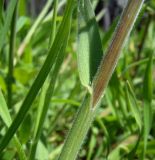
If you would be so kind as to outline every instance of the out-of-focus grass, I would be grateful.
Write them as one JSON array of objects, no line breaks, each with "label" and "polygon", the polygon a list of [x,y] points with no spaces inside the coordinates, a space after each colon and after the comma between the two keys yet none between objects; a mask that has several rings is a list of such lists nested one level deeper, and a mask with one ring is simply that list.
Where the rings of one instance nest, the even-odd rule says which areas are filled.
[{"label": "out-of-focus grass", "polygon": [[[97,160],[102,160],[107,157],[109,160],[118,159],[154,159],[155,155],[155,130],[152,124],[154,124],[155,101],[154,82],[155,74],[154,70],[155,28],[155,2],[152,0],[145,4],[144,12],[133,30],[125,48],[122,53],[116,70],[111,79],[108,88],[107,88],[96,118],[86,138],[80,151],[78,159]],[[76,11],[74,11],[70,35],[68,45],[65,52],[65,56],[57,78],[55,89],[51,99],[37,148],[36,153],[36,158],[41,160],[46,159],[56,159],[60,153],[64,140],[73,120],[74,115],[77,111],[82,101],[86,91],[80,84],[77,68],[76,49],[77,19]],[[42,65],[47,55],[48,49],[49,39],[51,31],[51,23],[52,19],[42,19],[40,24],[35,29],[33,37],[28,41],[27,46],[24,51],[22,57],[18,57],[16,53],[22,42],[29,32],[34,21],[28,16],[19,14],[17,18],[17,25],[15,49],[15,54],[14,58],[17,62],[14,68],[12,83],[12,106],[9,110],[11,114],[11,119],[15,118],[23,101]],[[10,28],[11,20],[6,16],[9,14],[0,8],[0,37],[6,37],[1,39],[0,45],[1,49],[0,54],[0,87],[5,98],[7,101],[7,80],[8,66],[9,44],[11,31],[8,27],[4,27],[7,20]],[[42,92],[39,92],[27,116],[16,134],[25,154],[29,157],[31,146],[33,143],[34,128],[35,128],[38,111],[38,106],[41,105]],[[18,157],[17,150],[17,144],[11,141],[5,150],[1,153],[0,158],[5,160],[9,160]],[[106,33],[100,26],[100,34],[102,41],[103,49],[107,48],[116,24],[117,16]],[[3,116],[0,117],[0,143],[7,130]],[[61,8],[56,19],[57,27],[57,31],[64,15],[63,8]],[[19,5],[18,10],[20,14],[23,7]],[[126,84],[128,79],[130,87]],[[47,84],[51,81],[48,77]],[[58,6],[63,2],[59,1]],[[2,102],[0,102],[0,107],[2,107]],[[150,59],[150,54],[153,57]]]}]

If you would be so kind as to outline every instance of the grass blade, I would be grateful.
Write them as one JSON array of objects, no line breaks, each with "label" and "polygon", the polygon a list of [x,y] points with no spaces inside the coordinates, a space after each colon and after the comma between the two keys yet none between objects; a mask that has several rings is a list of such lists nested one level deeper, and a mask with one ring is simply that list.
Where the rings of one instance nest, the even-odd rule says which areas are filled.
[{"label": "grass blade", "polygon": [[153,113],[152,104],[151,106],[153,89],[152,83],[153,85],[153,79],[152,75],[153,71],[153,53],[151,53],[150,58],[150,60],[148,61],[145,73],[143,90],[144,100],[144,112],[143,110],[144,118],[144,146],[143,155],[143,159],[145,159],[145,157],[147,146],[147,142],[148,138],[152,123],[153,114],[151,113]]},{"label": "grass blade", "polygon": [[8,62],[9,60],[8,73],[7,79],[8,85],[7,83],[8,97],[8,107],[11,108],[12,108],[12,90],[13,76],[13,72],[14,68],[13,64],[14,56],[15,48],[16,32],[16,24],[17,14],[18,2],[15,8],[11,24],[11,32],[10,39],[9,54],[9,58]]},{"label": "grass blade", "polygon": [[[36,149],[41,133],[43,126],[47,113],[51,100],[52,94],[53,96],[54,89],[58,74],[59,71],[65,55],[65,49],[67,45],[68,40],[66,40],[62,47],[62,48],[59,54],[58,55],[56,62],[56,63],[52,72],[51,73],[52,76],[48,86],[46,90],[46,91],[47,92],[42,95],[46,97],[42,97],[44,100],[43,106],[39,106],[42,108],[41,111],[40,117],[38,117],[38,126],[36,127],[34,139],[34,144],[33,142],[32,147],[30,155],[30,160],[33,160],[35,156]],[[67,26],[68,26],[68,31],[65,32],[68,33],[69,36],[70,27],[71,25],[71,21],[70,20]],[[51,41],[53,39],[52,37]]]},{"label": "grass blade", "polygon": [[10,116],[9,111],[7,107],[7,105],[4,98],[2,93],[0,89],[0,115],[2,119],[6,125],[7,126],[9,126],[10,125],[12,121]]},{"label": "grass blade", "polygon": [[[59,53],[61,54],[60,52],[64,43],[64,41],[67,41],[69,35],[67,34],[70,34],[65,31],[68,31],[68,25],[70,20],[72,16],[72,12],[74,8],[74,1],[68,0],[68,4],[66,8],[65,14],[62,22],[57,34],[54,42],[52,46],[49,51],[49,53],[39,73],[27,95],[16,117],[12,124],[8,130],[6,134],[3,138],[0,147],[0,153],[5,148],[15,133],[22,122],[27,113],[31,106],[34,100],[43,84],[55,61]],[[61,36],[61,40],[60,38]]]},{"label": "grass blade", "polygon": [[44,104],[43,105],[41,114],[39,119],[39,123],[37,129],[37,131],[35,131],[36,135],[35,133],[34,144],[33,142],[32,147],[30,155],[30,160],[33,160],[35,155],[36,149],[41,133],[42,129],[47,113],[50,103],[52,95],[53,95],[55,85],[58,74],[58,72],[60,68],[64,58],[64,50],[66,47],[66,43],[63,44],[65,44],[63,48],[62,47],[61,55],[59,55],[59,58],[57,58],[56,64],[54,68],[54,69],[51,74],[52,74],[52,76],[48,87],[45,96]]},{"label": "grass blade", "polygon": [[[2,93],[0,89],[0,116],[7,127],[9,127],[11,125],[12,121],[7,105]],[[13,140],[17,148],[17,151],[21,160],[26,160],[26,157],[23,149],[22,146],[19,141],[17,137],[15,135]]]},{"label": "grass blade", "polygon": [[47,13],[53,2],[53,0],[48,0],[44,8],[40,14],[39,15],[35,22],[32,26],[28,33],[24,39],[17,52],[18,56],[21,56],[25,48],[31,39],[35,32],[37,28],[43,20],[43,19]]},{"label": "grass blade", "polygon": [[126,90],[127,104],[128,106],[131,110],[137,123],[139,127],[140,132],[142,128],[142,119],[141,115],[137,102],[135,95],[132,88],[131,87],[131,86],[128,81],[126,85]]},{"label": "grass blade", "polygon": [[98,67],[102,56],[103,51],[102,50],[102,46],[100,37],[97,23],[96,21],[94,12],[91,5],[90,1],[88,0],[82,1],[84,0],[80,0],[78,6],[78,52],[77,57],[78,63],[78,67],[80,79],[82,84],[89,89],[90,86],[93,78],[96,73]]},{"label": "grass blade", "polygon": [[0,3],[0,28],[1,26],[3,15],[3,2],[4,4],[3,0],[1,0]]},{"label": "grass blade", "polygon": [[[54,11],[53,11],[53,18],[52,18],[52,29],[51,29],[51,36],[50,35],[49,46],[51,46],[54,40],[56,34],[56,18],[57,18],[57,10],[58,10],[58,0],[54,0],[54,9],[53,9]],[[51,48],[49,47],[49,48]]]},{"label": "grass blade", "polygon": [[6,19],[4,23],[4,27],[3,25],[0,36],[0,52],[1,50],[3,45],[5,41],[5,36],[6,38],[7,33],[9,30],[10,25],[12,20],[13,14],[18,0],[11,0],[8,6],[6,13]]}]

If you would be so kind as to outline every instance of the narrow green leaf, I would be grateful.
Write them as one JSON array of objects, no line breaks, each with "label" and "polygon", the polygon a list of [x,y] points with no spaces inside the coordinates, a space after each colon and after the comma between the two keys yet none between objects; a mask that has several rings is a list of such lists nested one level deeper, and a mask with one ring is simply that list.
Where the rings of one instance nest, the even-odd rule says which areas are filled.
[{"label": "narrow green leaf", "polygon": [[40,95],[38,107],[37,111],[37,115],[35,123],[33,137],[37,136],[36,135],[38,130],[41,117],[41,116],[43,112],[44,99],[46,94],[47,87],[47,83],[46,82],[41,90],[41,94]]},{"label": "narrow green leaf", "polygon": [[22,144],[26,144],[27,143],[29,139],[31,134],[32,124],[32,118],[30,114],[28,114],[24,120],[22,124],[19,129],[19,138]]},{"label": "narrow green leaf", "polygon": [[[40,111],[38,119],[39,120],[38,124],[38,128],[36,128],[34,140],[34,142],[32,146],[30,157],[30,160],[33,160],[35,156],[36,149],[38,141],[40,137],[43,126],[47,113],[48,109],[50,105],[52,94],[53,96],[54,89],[58,74],[60,68],[64,58],[65,52],[64,54],[65,50],[65,49],[67,45],[67,41],[69,40],[66,40],[63,45],[60,53],[57,58],[56,63],[52,72],[51,73],[52,76],[47,89],[46,92],[44,99],[44,103],[43,106],[39,106],[43,109],[40,109],[41,113]],[[70,23],[67,25],[69,30],[70,27],[71,23]],[[68,33],[69,35],[69,31],[68,29]]]},{"label": "narrow green leaf", "polygon": [[[48,95],[47,86],[48,80],[47,80],[44,85],[42,89],[42,91],[40,97],[39,106],[37,112],[38,110],[37,116],[36,123],[34,131],[34,138],[38,138],[36,140],[40,137],[37,137],[37,132],[41,132],[37,130],[39,130],[39,126],[41,126],[42,129],[41,123],[40,125],[41,121],[45,121],[44,120],[42,117],[43,120],[41,120],[42,114],[48,112],[47,111],[48,106],[44,106],[45,102],[44,104],[45,100],[46,94]],[[58,0],[54,0],[54,11],[53,15],[52,22],[51,34],[49,40],[49,48],[51,47],[55,38],[56,32],[56,26],[57,10]],[[53,83],[53,78],[56,76],[53,74],[54,70],[52,73],[52,78],[51,83]],[[51,91],[51,87],[49,92],[50,93],[54,91]],[[43,110],[45,110],[45,108],[46,110],[44,113]],[[30,156],[31,158],[31,154],[30,152]],[[56,66],[54,69],[55,71]],[[48,98],[51,99],[51,97]],[[50,99],[49,102],[50,104]],[[61,57],[60,55],[59,57]],[[48,86],[50,87],[52,86]],[[52,88],[54,88],[53,86]],[[43,126],[43,122],[42,123]],[[36,141],[35,143],[37,143]]]},{"label": "narrow green leaf", "polygon": [[127,82],[126,87],[126,98],[128,107],[130,108],[137,123],[140,130],[141,132],[142,126],[142,119],[141,115],[137,102],[136,97],[133,91],[133,89],[132,89],[130,84],[128,83],[130,82]]},{"label": "narrow green leaf", "polygon": [[[4,5],[3,3],[5,2],[2,0],[0,0],[0,31],[1,31],[3,27],[3,23],[4,11],[4,7],[3,9]],[[2,32],[0,32],[0,38],[2,36]],[[0,49],[0,51],[1,51],[1,50]]]},{"label": "narrow green leaf", "polygon": [[92,134],[90,138],[88,151],[87,154],[87,160],[91,160],[93,153],[93,152],[95,148],[97,139],[96,140],[96,135]]},{"label": "narrow green leaf", "polygon": [[7,101],[8,107],[10,108],[14,107],[12,105],[12,98],[13,94],[12,92],[13,78],[14,80],[13,75],[14,69],[13,65],[14,59],[15,50],[16,36],[16,24],[17,16],[18,6],[18,2],[17,4],[14,11],[11,23],[10,32],[11,32],[10,34],[9,45],[9,49],[8,64],[8,68],[7,83],[8,81],[7,86],[7,95],[8,93]]},{"label": "narrow green leaf", "polygon": [[53,13],[52,24],[51,34],[49,44],[49,46],[51,46],[54,40],[56,33],[56,24],[57,14],[58,4],[58,0],[54,0],[54,5],[53,9],[54,7],[53,11],[54,9]]},{"label": "narrow green leaf", "polygon": [[97,23],[96,21],[94,12],[91,5],[90,0],[84,0],[86,1],[80,0],[79,0],[78,5],[78,49],[77,53],[78,52],[77,56],[79,73],[81,82],[85,87],[89,88],[90,84],[91,86],[92,81],[100,63],[100,59],[101,61],[103,51],[102,50],[102,46],[100,37]]},{"label": "narrow green leaf", "polygon": [[147,142],[149,133],[152,125],[153,113],[152,105],[151,105],[153,89],[153,79],[152,75],[153,71],[153,53],[151,53],[150,58],[150,60],[148,61],[145,73],[143,89],[144,101],[144,112],[143,110],[144,116],[144,144],[143,159],[145,159],[145,155],[147,147]]},{"label": "narrow green leaf", "polygon": [[[0,23],[2,22],[3,12],[3,2],[4,4],[3,0],[0,0]],[[0,25],[1,25],[2,24],[0,24]]]},{"label": "narrow green leaf", "polygon": [[[44,19],[43,22],[44,23],[48,22],[49,21],[50,21],[53,16],[53,10],[51,10]],[[63,8],[66,3],[66,0],[61,0],[58,5],[58,10],[59,12],[62,8],[62,6]]]},{"label": "narrow green leaf", "polygon": [[0,89],[0,116],[4,122],[7,127],[9,127],[12,121],[10,116],[9,111],[7,107],[7,105],[2,93]]},{"label": "narrow green leaf", "polygon": [[[7,127],[9,127],[11,125],[12,121],[7,105],[3,95],[0,89],[0,116]],[[19,141],[17,137],[15,136],[13,140],[14,140],[15,145],[16,145],[19,156],[21,160],[26,160],[26,158],[23,148],[22,150],[22,146]]]},{"label": "narrow green leaf", "polygon": [[144,99],[150,102],[152,101],[153,85],[152,87],[153,82],[152,84],[153,80],[152,76],[153,66],[153,53],[151,53],[149,60],[147,63],[147,67],[145,73],[144,81],[143,85],[143,89]]},{"label": "narrow green leaf", "polygon": [[9,29],[12,19],[13,14],[18,0],[11,0],[9,4],[6,12],[6,16],[5,20],[4,25],[2,28],[0,36],[0,51],[1,51],[3,44],[4,44],[7,33],[9,30]]},{"label": "narrow green leaf", "polygon": [[70,28],[68,25],[71,20],[72,14],[75,4],[75,2],[71,0],[68,0],[68,3],[65,12],[63,20],[60,26],[54,42],[53,43],[52,47],[50,48],[49,53],[38,75],[28,93],[17,115],[12,124],[8,130],[6,134],[3,138],[0,147],[0,153],[5,148],[15,133],[25,117],[32,104],[40,89],[43,85],[44,81],[45,81],[48,74],[53,66],[58,55],[58,53],[59,55],[64,44],[65,43],[63,42],[68,40],[69,33],[67,31],[69,30],[70,32]]},{"label": "narrow green leaf", "polygon": [[18,56],[21,56],[24,50],[30,41],[34,34],[38,26],[40,25],[48,11],[51,6],[53,2],[53,0],[48,0],[43,9],[34,23],[30,29],[28,33],[25,37],[19,48],[17,52]]}]

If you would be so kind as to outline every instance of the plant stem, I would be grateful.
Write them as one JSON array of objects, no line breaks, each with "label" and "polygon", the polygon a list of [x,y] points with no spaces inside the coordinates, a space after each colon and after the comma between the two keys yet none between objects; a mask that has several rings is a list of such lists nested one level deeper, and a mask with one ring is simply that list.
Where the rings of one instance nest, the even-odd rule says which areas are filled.
[{"label": "plant stem", "polygon": [[71,128],[66,140],[59,158],[57,159],[60,160],[72,160],[76,159],[76,157],[81,146],[91,124],[94,118],[96,111],[91,108],[90,103],[90,95],[86,95],[86,97],[83,102],[75,118],[72,128]]},{"label": "plant stem", "polygon": [[94,78],[93,85],[93,94],[92,105],[95,106],[101,98],[104,91],[108,83],[115,68],[119,58],[121,52],[120,52],[124,45],[124,44],[128,37],[134,25],[134,23],[141,9],[144,0],[129,0],[129,1],[125,9],[124,10],[117,28],[116,30],[112,41],[110,47],[109,47],[105,56],[102,60],[100,66],[96,75],[96,78]]},{"label": "plant stem", "polygon": [[57,159],[60,160],[72,160],[76,159],[78,153],[85,137],[92,123],[97,111],[99,105],[98,104],[102,97],[102,94],[104,91],[113,72],[116,65],[122,48],[125,40],[126,40],[129,35],[140,10],[144,1],[145,0],[129,0],[129,2],[123,13],[118,26],[115,33],[113,40],[109,48],[105,57],[101,62],[101,64],[96,75],[96,76],[93,81],[93,93],[91,96],[87,95],[77,114],[66,140],[63,148],[59,158]]},{"label": "plant stem", "polygon": [[8,76],[7,80],[8,84],[7,86],[8,96],[8,107],[11,108],[12,108],[12,92],[13,76],[13,62],[15,47],[16,31],[16,27],[17,11],[17,5],[19,4],[17,4],[15,9],[14,12],[11,24],[11,31],[10,40],[9,55],[9,61],[8,72]]}]

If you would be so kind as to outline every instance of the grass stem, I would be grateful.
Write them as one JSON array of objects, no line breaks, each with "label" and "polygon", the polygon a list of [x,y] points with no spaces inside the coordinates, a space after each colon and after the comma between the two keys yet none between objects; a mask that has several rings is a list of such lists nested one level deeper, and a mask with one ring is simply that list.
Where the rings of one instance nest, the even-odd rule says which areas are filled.
[{"label": "grass stem", "polygon": [[64,145],[62,151],[58,160],[72,160],[76,159],[78,153],[85,137],[92,123],[97,111],[99,105],[98,104],[102,97],[102,94],[104,91],[115,68],[119,58],[120,52],[123,47],[124,43],[128,37],[130,33],[137,18],[139,12],[141,8],[144,1],[145,0],[130,0],[125,8],[121,18],[118,26],[115,32],[112,42],[107,51],[107,52],[106,56],[102,59],[100,66],[96,75],[93,81],[93,94],[91,95],[87,95],[78,112],[71,128]]},{"label": "grass stem", "polygon": [[93,96],[92,103],[93,107],[96,105],[101,98],[102,94],[104,91],[115,68],[119,58],[120,54],[125,42],[127,39],[134,25],[134,21],[135,22],[143,4],[144,0],[130,0],[124,10],[117,28],[114,35],[110,46],[109,47],[105,56],[102,60],[100,66],[96,75],[96,77],[93,82]]}]

